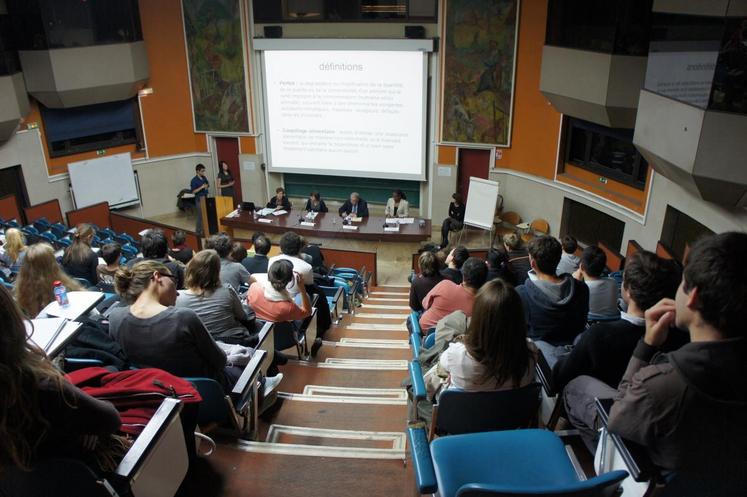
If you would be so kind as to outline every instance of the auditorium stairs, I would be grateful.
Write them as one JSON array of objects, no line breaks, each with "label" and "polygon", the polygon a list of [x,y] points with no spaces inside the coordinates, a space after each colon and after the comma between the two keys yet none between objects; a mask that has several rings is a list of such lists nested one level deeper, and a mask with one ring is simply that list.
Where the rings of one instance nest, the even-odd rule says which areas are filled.
[{"label": "auditorium stairs", "polygon": [[407,361],[410,356],[406,320],[408,313],[408,287],[374,287],[354,314],[347,314],[326,333],[323,346],[310,362],[290,361],[280,368],[285,377],[279,388],[280,407],[261,424],[258,439],[252,442],[234,439],[217,439],[218,446],[212,455],[199,461],[200,466],[185,482],[180,495],[243,497],[361,496],[374,497],[412,496],[415,489],[412,470],[409,466],[405,432],[407,413],[406,394],[400,383],[407,375]]}]

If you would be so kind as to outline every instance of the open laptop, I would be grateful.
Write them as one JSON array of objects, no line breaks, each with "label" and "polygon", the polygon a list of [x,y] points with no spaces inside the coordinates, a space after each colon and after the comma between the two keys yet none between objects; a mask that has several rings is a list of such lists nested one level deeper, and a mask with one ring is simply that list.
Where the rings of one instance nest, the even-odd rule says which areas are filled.
[{"label": "open laptop", "polygon": [[242,211],[246,211],[250,212],[256,210],[255,205],[253,202],[243,202],[241,203]]}]

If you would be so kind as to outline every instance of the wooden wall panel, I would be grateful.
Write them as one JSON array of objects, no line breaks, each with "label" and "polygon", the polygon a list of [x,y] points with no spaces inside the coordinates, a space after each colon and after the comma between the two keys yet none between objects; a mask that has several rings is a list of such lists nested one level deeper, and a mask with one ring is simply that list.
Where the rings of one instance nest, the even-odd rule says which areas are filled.
[{"label": "wooden wall panel", "polygon": [[665,244],[660,241],[657,243],[655,252],[658,256],[668,260],[673,260],[679,263],[680,262],[677,258]]},{"label": "wooden wall panel", "polygon": [[331,266],[333,264],[337,267],[351,267],[359,271],[365,265],[366,270],[373,273],[371,283],[373,286],[377,285],[377,256],[376,252],[369,252],[335,249],[322,247],[321,251],[327,266]]},{"label": "wooden wall panel", "polygon": [[[113,212],[110,214],[111,224],[111,228],[118,233],[124,232],[132,236],[137,239],[139,238],[139,233],[147,229],[159,228],[163,230],[170,242],[174,232],[180,229],[180,228],[159,223],[123,214]],[[202,246],[201,238],[195,232],[191,231],[183,230],[186,235],[186,244],[195,251],[201,250]]]},{"label": "wooden wall panel", "polygon": [[625,258],[627,259],[635,253],[643,251],[643,249],[637,242],[633,240],[629,240],[626,249]]},{"label": "wooden wall panel", "polygon": [[16,195],[10,194],[0,198],[0,217],[6,220],[10,220],[15,219],[20,225],[24,225],[24,221],[19,210]]},{"label": "wooden wall panel", "polygon": [[607,260],[607,266],[608,270],[614,272],[623,270],[625,258],[621,254],[605,245],[603,242],[598,242],[598,247],[605,253]]},{"label": "wooden wall panel", "polygon": [[63,223],[64,221],[58,198],[28,207],[24,209],[25,216],[28,224],[30,224],[43,217],[47,219],[51,223]]},{"label": "wooden wall panel", "polygon": [[70,228],[79,225],[77,224],[85,223],[94,224],[100,228],[109,227],[111,222],[110,219],[110,211],[108,202],[102,202],[90,206],[75,210],[66,212],[67,224]]}]

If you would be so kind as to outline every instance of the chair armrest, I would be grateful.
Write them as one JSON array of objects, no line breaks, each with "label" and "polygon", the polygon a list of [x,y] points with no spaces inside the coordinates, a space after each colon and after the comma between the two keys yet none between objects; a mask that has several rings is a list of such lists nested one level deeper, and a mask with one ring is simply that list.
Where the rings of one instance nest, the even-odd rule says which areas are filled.
[{"label": "chair armrest", "polygon": [[130,480],[137,472],[143,463],[148,459],[150,451],[157,443],[159,439],[169,426],[173,419],[178,416],[181,411],[183,406],[180,400],[170,398],[166,398],[161,404],[158,409],[125,455],[115,471],[117,475]]},{"label": "chair armrest", "polygon": [[426,400],[427,394],[421,366],[418,360],[413,360],[409,362],[409,371],[412,387],[413,396],[416,401],[421,400]]},{"label": "chair armrest", "polygon": [[538,355],[535,367],[536,374],[538,379],[542,385],[543,389],[548,397],[553,397],[557,394],[552,376],[552,369],[547,362],[545,357],[541,350],[537,348]]},{"label": "chair armrest", "polygon": [[417,333],[411,333],[410,338],[411,348],[414,360],[419,360],[421,349],[421,336]]},{"label": "chair armrest", "polygon": [[336,289],[336,291],[334,294],[333,301],[336,303],[342,298],[343,294],[343,288],[339,287],[332,287]]},{"label": "chair armrest", "polygon": [[438,488],[435,472],[428,442],[426,431],[424,427],[415,425],[407,427],[407,431],[417,488],[420,494],[432,494],[436,492]]},{"label": "chair armrest", "polygon": [[608,434],[624,462],[632,478],[638,482],[645,482],[658,477],[658,470],[649,457],[644,447],[636,443],[624,439],[618,435],[609,431],[608,426],[610,410],[614,401],[613,399],[600,399],[596,398],[595,404],[600,422]]},{"label": "chair armrest", "polygon": [[255,349],[259,349],[264,343],[267,338],[271,333],[274,327],[274,323],[269,321],[264,323],[262,327],[258,333],[258,342]]},{"label": "chair armrest", "polygon": [[253,387],[261,371],[261,366],[267,355],[267,352],[263,350],[255,350],[251,359],[244,369],[241,375],[231,391],[231,396],[233,399],[235,408],[238,412],[242,412],[251,395]]},{"label": "chair armrest", "polygon": [[416,311],[412,311],[409,316],[411,331],[412,333],[416,333],[422,337],[422,331],[419,324],[419,313]]}]

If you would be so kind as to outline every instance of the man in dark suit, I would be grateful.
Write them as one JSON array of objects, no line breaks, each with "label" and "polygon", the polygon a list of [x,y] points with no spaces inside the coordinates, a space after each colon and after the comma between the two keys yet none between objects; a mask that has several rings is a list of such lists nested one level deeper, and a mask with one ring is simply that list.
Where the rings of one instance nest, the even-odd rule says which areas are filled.
[{"label": "man in dark suit", "polygon": [[360,197],[360,195],[356,192],[352,192],[349,199],[338,209],[339,214],[344,217],[348,215],[355,217],[368,217],[369,214],[366,201]]},{"label": "man in dark suit", "polygon": [[267,273],[268,269],[268,263],[269,259],[267,255],[271,248],[272,244],[270,240],[263,235],[259,235],[254,239],[253,243],[255,254],[253,257],[247,257],[241,262],[250,274]]}]

